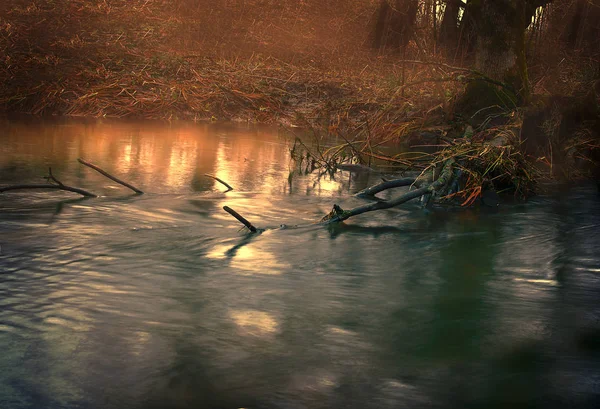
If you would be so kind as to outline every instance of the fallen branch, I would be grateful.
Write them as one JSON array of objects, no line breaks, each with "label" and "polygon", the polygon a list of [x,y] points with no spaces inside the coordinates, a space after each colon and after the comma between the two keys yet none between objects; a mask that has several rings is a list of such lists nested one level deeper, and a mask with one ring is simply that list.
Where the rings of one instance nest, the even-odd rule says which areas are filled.
[{"label": "fallen branch", "polygon": [[78,162],[86,166],[91,168],[96,171],[108,178],[132,190],[137,194],[142,194],[145,193],[132,185],[119,179],[105,171],[99,167],[95,165],[80,158],[78,158]]},{"label": "fallen branch", "polygon": [[357,197],[366,198],[372,198],[378,193],[385,190],[398,187],[409,186],[415,182],[416,178],[400,178],[402,179],[386,180],[378,184],[365,189],[361,191],[356,194]]},{"label": "fallen branch", "polygon": [[259,230],[255,227],[246,219],[240,215],[235,211],[229,207],[224,205],[223,209],[238,220],[239,221],[253,233],[255,233]]},{"label": "fallen branch", "polygon": [[350,210],[343,210],[339,205],[334,205],[332,211],[319,222],[324,223],[334,223],[343,221],[351,217],[368,212],[391,208],[427,194],[432,194],[443,188],[452,180],[453,172],[454,159],[447,160],[441,173],[436,181],[428,185],[406,193],[394,199],[387,201],[382,201],[360,206]]},{"label": "fallen branch", "polygon": [[13,190],[38,189],[50,189],[67,191],[80,194],[86,197],[97,197],[96,195],[82,189],[68,186],[66,185],[44,184],[23,184],[19,185],[15,185],[0,187],[0,193]]},{"label": "fallen branch", "polygon": [[343,163],[335,165],[335,168],[339,170],[352,172],[356,173],[365,172],[374,172],[374,170],[370,167],[365,165],[357,164],[352,164]]},{"label": "fallen branch", "polygon": [[219,182],[228,188],[226,192],[233,190],[233,187],[232,187],[227,183],[221,179],[215,176],[208,174],[204,174],[204,176],[211,178]]},{"label": "fallen branch", "polygon": [[65,185],[53,176],[51,169],[49,167],[49,175],[45,177],[49,182],[54,182],[55,184],[51,183],[43,184],[28,184],[12,185],[8,186],[0,187],[0,193],[13,190],[40,189],[50,189],[67,191],[79,194],[85,197],[98,197],[92,193],[82,189],[69,186]]}]

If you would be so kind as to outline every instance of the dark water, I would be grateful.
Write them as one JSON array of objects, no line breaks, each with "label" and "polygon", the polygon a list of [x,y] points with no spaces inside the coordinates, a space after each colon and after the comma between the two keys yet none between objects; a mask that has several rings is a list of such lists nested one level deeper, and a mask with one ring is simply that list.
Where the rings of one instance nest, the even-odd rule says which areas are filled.
[{"label": "dark water", "polygon": [[[334,180],[318,180],[314,175],[289,177],[289,145],[272,130],[212,126],[106,123],[27,124],[3,121],[0,125],[0,184],[40,182],[49,165],[62,181],[103,195],[86,201],[64,192],[17,192],[0,194],[0,409],[211,408],[595,408],[600,400],[600,198],[591,185],[537,198],[525,204],[504,205],[497,211],[435,211],[427,216],[414,205],[360,216],[342,226],[271,230],[252,237],[239,230],[240,224],[220,209],[230,205],[260,227],[312,223],[328,212],[334,202],[349,208],[362,202],[350,195],[379,177],[356,177],[340,172]],[[137,197],[75,161],[82,156],[148,191]],[[230,193],[204,173],[214,174],[236,187]]]}]

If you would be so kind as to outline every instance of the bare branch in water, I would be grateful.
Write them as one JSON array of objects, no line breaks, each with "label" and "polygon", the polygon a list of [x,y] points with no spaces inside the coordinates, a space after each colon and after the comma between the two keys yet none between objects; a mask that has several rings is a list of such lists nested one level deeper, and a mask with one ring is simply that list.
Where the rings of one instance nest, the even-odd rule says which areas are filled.
[{"label": "bare branch in water", "polygon": [[137,194],[142,194],[145,193],[132,185],[119,179],[105,171],[99,167],[95,165],[80,158],[78,158],[78,162],[86,166],[91,168],[106,177],[132,190]]},{"label": "bare branch in water", "polygon": [[256,233],[258,231],[257,228],[253,226],[250,222],[228,206],[224,206],[223,209],[247,227],[252,233]]},{"label": "bare branch in water", "polygon": [[0,187],[0,193],[13,190],[41,189],[47,189],[60,190],[67,191],[79,194],[85,197],[98,197],[92,193],[82,189],[65,185],[60,181],[53,176],[51,168],[49,168],[49,175],[44,178],[53,183],[41,184],[23,184]]},{"label": "bare branch in water", "polygon": [[48,176],[43,177],[49,182],[55,182],[53,183],[33,183],[29,184],[15,185],[0,187],[0,193],[7,192],[10,190],[43,189],[47,189],[62,190],[69,192],[77,193],[83,196],[88,197],[97,197],[96,195],[85,190],[63,184],[60,180],[56,179],[52,173],[52,168],[48,168]]},{"label": "bare branch in water", "polygon": [[228,188],[226,192],[233,190],[233,187],[232,187],[227,183],[221,179],[215,176],[208,174],[204,174],[204,176],[211,178],[219,182]]},{"label": "bare branch in water", "polygon": [[49,182],[54,182],[58,185],[63,187],[63,183],[61,182],[53,176],[52,171],[50,166],[48,169],[48,171],[49,175],[44,178]]},{"label": "bare branch in water", "polygon": [[[426,186],[410,191],[396,198],[386,201],[381,201],[357,207],[350,210],[343,210],[339,205],[334,205],[332,211],[321,220],[321,223],[334,223],[343,221],[349,218],[363,213],[390,208],[394,207],[427,194],[433,194],[447,186],[452,179],[453,173],[454,159],[447,160],[441,173],[437,180]],[[390,182],[383,182],[381,185]]]},{"label": "bare branch in water", "polygon": [[89,192],[82,189],[77,188],[64,185],[48,184],[22,184],[20,185],[15,185],[0,187],[0,193],[13,190],[39,189],[50,189],[67,191],[80,194],[86,197],[98,197],[94,194]]},{"label": "bare branch in water", "polygon": [[387,180],[383,180],[383,182],[365,189],[361,191],[356,194],[357,197],[366,198],[372,198],[378,193],[385,190],[398,187],[409,186],[415,182],[416,178],[400,178],[402,179]]}]

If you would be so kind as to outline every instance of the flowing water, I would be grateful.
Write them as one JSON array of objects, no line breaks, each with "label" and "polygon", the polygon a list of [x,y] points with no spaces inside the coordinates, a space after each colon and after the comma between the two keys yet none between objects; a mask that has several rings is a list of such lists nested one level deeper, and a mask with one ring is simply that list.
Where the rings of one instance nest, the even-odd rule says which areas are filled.
[{"label": "flowing water", "polygon": [[[497,210],[436,210],[426,215],[414,204],[359,216],[340,226],[311,226],[337,203],[347,208],[363,203],[351,195],[381,177],[340,172],[332,179],[310,175],[290,176],[289,143],[273,129],[209,125],[167,125],[159,123],[81,122],[40,123],[0,121],[0,185],[42,182],[49,166],[60,181],[101,195],[91,200],[61,191],[17,191],[0,194],[0,409],[239,408],[594,408],[600,401],[600,196],[587,185],[520,203],[504,204]],[[75,161],[83,157],[148,192],[137,196]],[[258,235],[250,235],[221,208],[226,204],[260,227],[270,228]],[[232,192],[204,174],[216,175],[236,188]]]}]

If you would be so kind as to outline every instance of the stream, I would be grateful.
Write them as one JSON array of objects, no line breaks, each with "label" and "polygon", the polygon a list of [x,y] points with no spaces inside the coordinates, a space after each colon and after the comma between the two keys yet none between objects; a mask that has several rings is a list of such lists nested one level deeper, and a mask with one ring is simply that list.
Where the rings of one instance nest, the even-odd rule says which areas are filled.
[{"label": "stream", "polygon": [[[291,174],[290,142],[274,128],[236,125],[110,121],[4,120],[0,120],[0,185],[43,182],[49,166],[60,181],[100,195],[90,200],[62,191],[15,191],[0,194],[0,409],[377,408],[597,408],[600,401],[600,196],[592,183],[553,191],[524,202],[504,203],[497,209],[435,209],[426,215],[416,203],[359,216],[337,226],[311,225],[330,211],[334,202],[347,209],[365,202],[351,195],[379,180],[380,174],[337,173],[334,178]],[[147,192],[138,196],[77,162],[81,156]],[[266,232],[251,235],[221,207],[228,205]],[[235,188],[231,191],[205,174],[215,175]],[[304,228],[277,229],[282,224]]]}]

